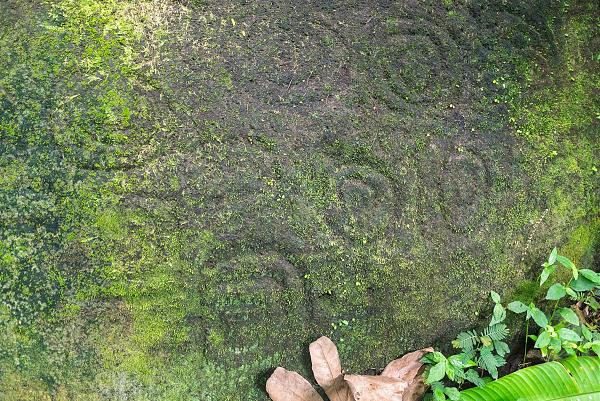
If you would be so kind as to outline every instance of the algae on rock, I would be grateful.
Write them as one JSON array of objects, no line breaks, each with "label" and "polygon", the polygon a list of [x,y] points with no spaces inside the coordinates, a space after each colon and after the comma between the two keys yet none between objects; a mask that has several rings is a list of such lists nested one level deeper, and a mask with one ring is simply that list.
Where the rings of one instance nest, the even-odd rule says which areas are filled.
[{"label": "algae on rock", "polygon": [[568,5],[552,1],[409,2],[274,2],[135,0],[53,0],[34,5],[24,0],[0,2],[0,226],[0,275],[2,282],[0,365],[7,400],[66,399],[265,400],[264,383],[273,367],[281,364],[307,374],[304,347],[320,335],[331,336],[351,371],[360,372],[409,351],[453,338],[458,331],[475,326],[486,311],[488,290],[500,289],[506,294],[525,287],[537,272],[537,260],[556,244],[564,244],[563,253],[582,264],[597,263],[600,135],[598,109],[599,60],[598,3],[584,0]]}]

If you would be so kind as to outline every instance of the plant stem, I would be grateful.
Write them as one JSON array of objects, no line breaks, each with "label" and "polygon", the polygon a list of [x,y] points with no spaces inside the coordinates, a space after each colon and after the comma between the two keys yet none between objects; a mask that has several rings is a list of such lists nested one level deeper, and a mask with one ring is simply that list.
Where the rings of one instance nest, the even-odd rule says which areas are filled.
[{"label": "plant stem", "polygon": [[526,361],[527,349],[528,338],[529,326],[529,319],[530,318],[526,317],[526,323],[525,342],[523,359],[523,363],[524,365]]}]

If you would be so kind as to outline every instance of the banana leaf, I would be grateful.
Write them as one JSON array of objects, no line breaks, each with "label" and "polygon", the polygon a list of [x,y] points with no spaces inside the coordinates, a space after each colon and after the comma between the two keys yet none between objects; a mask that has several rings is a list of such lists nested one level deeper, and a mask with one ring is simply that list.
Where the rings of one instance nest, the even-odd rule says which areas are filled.
[{"label": "banana leaf", "polygon": [[483,387],[465,390],[460,393],[462,401],[600,401],[600,357],[585,356],[587,357],[573,357],[560,361],[549,362],[519,370],[490,383]]}]

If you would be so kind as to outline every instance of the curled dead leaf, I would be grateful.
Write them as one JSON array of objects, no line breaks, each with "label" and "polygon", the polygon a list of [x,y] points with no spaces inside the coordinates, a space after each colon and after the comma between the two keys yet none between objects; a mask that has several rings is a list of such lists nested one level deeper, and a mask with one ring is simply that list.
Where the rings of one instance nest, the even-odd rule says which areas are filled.
[{"label": "curled dead leaf", "polygon": [[[331,401],[419,401],[427,388],[423,378],[424,367],[420,360],[425,354],[433,352],[433,348],[426,348],[409,353],[389,363],[380,376],[344,375],[342,370],[337,347],[329,338],[323,336],[311,343],[309,349],[311,357],[313,373],[317,382],[324,390]],[[273,401],[323,401],[310,383],[297,373],[278,367],[267,381],[267,391]]]},{"label": "curled dead leaf", "polygon": [[409,382],[413,380],[416,376],[423,363],[420,361],[423,356],[434,351],[433,348],[429,347],[405,354],[404,356],[389,363],[385,368],[381,374],[382,376],[399,378]]},{"label": "curled dead leaf", "polygon": [[280,367],[277,367],[266,383],[266,390],[270,397],[274,401],[324,401],[321,397],[307,380],[297,373]]},{"label": "curled dead leaf", "polygon": [[403,401],[415,401],[420,399],[427,389],[422,377],[423,370],[423,363],[420,361],[423,356],[435,350],[429,347],[406,354],[402,357],[390,362],[382,372],[382,376],[398,378],[407,382],[408,384],[407,388],[403,396]]},{"label": "curled dead leaf", "polygon": [[404,393],[408,386],[406,382],[401,379],[383,376],[345,375],[345,379],[348,383],[355,401],[402,401]]},{"label": "curled dead leaf", "polygon": [[310,344],[309,349],[311,357],[313,374],[317,382],[323,389],[331,401],[354,401],[349,387],[343,376],[338,351],[334,343],[327,337],[323,336]]},{"label": "curled dead leaf", "polygon": [[419,371],[418,374],[408,386],[403,396],[402,401],[418,401],[422,400],[423,396],[427,390],[429,386],[425,384],[424,379],[422,375],[425,369],[423,366]]}]

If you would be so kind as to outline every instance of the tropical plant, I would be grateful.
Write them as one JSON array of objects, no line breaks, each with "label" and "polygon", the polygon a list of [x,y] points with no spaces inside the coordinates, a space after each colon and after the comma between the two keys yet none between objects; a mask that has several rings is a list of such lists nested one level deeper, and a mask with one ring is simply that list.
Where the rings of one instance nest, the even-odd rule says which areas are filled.
[{"label": "tropical plant", "polygon": [[[559,255],[555,247],[549,256],[548,260],[542,265],[543,269],[540,275],[540,287],[544,284],[558,268],[566,268],[569,272],[569,280],[565,283],[554,283],[548,289],[545,299],[554,302],[551,312],[548,316],[533,303],[526,305],[519,301],[510,302],[507,307],[510,311],[520,314],[525,313],[526,325],[525,351],[524,359],[526,354],[528,338],[535,341],[534,348],[540,349],[542,356],[550,360],[557,359],[565,356],[584,355],[593,353],[600,356],[600,335],[597,331],[597,322],[591,321],[585,317],[597,315],[600,308],[598,300],[600,296],[600,274],[588,269],[578,269],[572,261],[563,255]],[[529,335],[529,324],[531,318],[540,328],[539,334],[535,335]],[[572,303],[571,307],[559,307],[562,299],[569,299]]]},{"label": "tropical plant", "polygon": [[[598,331],[600,286],[600,274],[588,269],[578,269],[574,263],[554,248],[540,273],[540,286],[544,285],[558,268],[568,268],[569,280],[565,283],[555,283],[547,289],[546,300],[554,303],[549,315],[532,303],[528,305],[515,300],[504,307],[499,294],[491,290],[494,306],[489,325],[483,329],[461,332],[451,344],[461,352],[448,356],[429,348],[418,350],[393,361],[378,375],[349,375],[342,371],[337,348],[329,338],[321,337],[309,346],[315,379],[331,401],[416,401],[430,385],[431,391],[425,396],[425,400],[443,401],[447,399],[454,401],[546,401],[600,400],[600,357],[584,356],[594,353],[600,356],[600,335]],[[526,338],[535,340],[534,345],[549,362],[523,369],[499,379],[498,369],[506,363],[505,356],[511,351],[505,340],[509,332],[506,323],[507,309],[518,314],[525,314]],[[322,401],[321,397],[303,376],[278,367],[267,381],[267,392],[274,401]],[[531,320],[540,328],[538,335],[529,334],[529,324]],[[465,382],[470,382],[477,387],[460,391]],[[575,303],[569,307],[559,304],[565,298]],[[528,354],[526,342],[524,354]]]},{"label": "tropical plant", "polygon": [[570,401],[583,400],[596,401],[600,400],[600,357],[571,357],[560,361],[548,362],[519,370],[488,384],[482,388],[475,388],[462,391],[459,395],[461,401],[546,401],[555,400]]},{"label": "tropical plant", "polygon": [[[462,400],[460,389],[466,380],[482,388],[489,379],[480,376],[486,372],[494,379],[498,379],[498,369],[506,363],[504,358],[510,351],[508,344],[503,341],[508,335],[507,326],[503,323],[506,317],[506,309],[518,314],[525,314],[525,348],[523,353],[524,363],[527,356],[527,340],[534,340],[534,346],[547,361],[568,357],[595,354],[600,356],[600,334],[598,330],[600,323],[600,274],[588,269],[578,269],[570,259],[562,255],[554,248],[542,266],[539,283],[544,286],[557,269],[567,269],[570,277],[566,283],[557,282],[548,287],[545,299],[553,303],[549,308],[550,313],[546,313],[534,303],[526,304],[520,301],[511,301],[505,309],[498,293],[491,291],[491,297],[495,304],[489,325],[481,331],[472,330],[460,333],[452,343],[455,348],[460,348],[462,352],[448,357],[439,352],[428,354],[423,359],[424,363],[431,365],[426,374],[425,382],[432,387],[426,398],[441,401],[448,398],[453,401]],[[540,327],[536,334],[530,334],[530,320]],[[563,300],[570,300],[572,305],[560,305]],[[451,382],[457,386],[446,386]]]},{"label": "tropical plant", "polygon": [[[481,331],[473,330],[459,333],[457,337],[452,343],[453,347],[461,349],[460,353],[447,357],[439,352],[434,352],[425,356],[423,362],[431,365],[426,378],[426,384],[431,385],[431,391],[427,398],[437,401],[442,401],[448,398],[454,401],[459,399],[459,389],[466,381],[482,387],[485,383],[477,368],[482,372],[487,372],[494,378],[498,378],[498,368],[506,363],[504,356],[510,352],[508,344],[503,341],[508,335],[508,328],[503,322],[506,317],[506,309],[502,306],[500,296],[492,290],[491,297],[495,304],[489,325]],[[456,383],[458,387],[444,385],[445,379]]]}]

